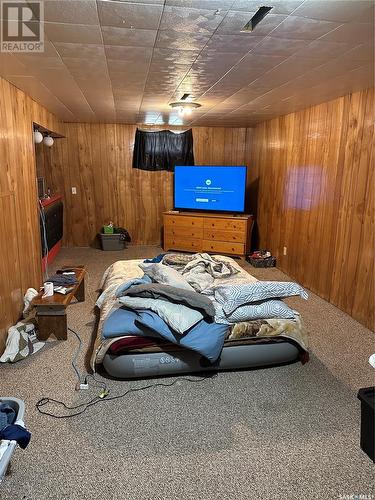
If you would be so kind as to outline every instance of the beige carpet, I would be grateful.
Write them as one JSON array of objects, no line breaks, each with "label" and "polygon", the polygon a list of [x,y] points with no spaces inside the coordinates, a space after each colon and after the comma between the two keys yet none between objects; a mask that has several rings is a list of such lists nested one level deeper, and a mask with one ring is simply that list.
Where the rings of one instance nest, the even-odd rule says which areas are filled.
[{"label": "beige carpet", "polygon": [[[333,306],[311,293],[310,300],[292,299],[287,301],[301,312],[310,333],[311,359],[305,367],[298,363],[276,368],[221,373],[196,384],[180,380],[172,387],[159,387],[133,393],[121,399],[91,407],[79,418],[60,420],[40,415],[35,408],[36,401],[46,395],[75,405],[96,395],[98,388],[78,393],[74,391],[76,379],[70,363],[78,342],[72,334],[66,342],[51,341],[39,354],[15,365],[0,366],[0,394],[21,397],[26,403],[26,423],[32,433],[32,440],[27,450],[16,449],[9,473],[0,487],[0,498],[5,499],[123,499],[128,500],[159,499],[215,500],[236,499],[338,499],[350,495],[374,495],[374,465],[359,447],[360,406],[356,396],[359,387],[375,385],[374,371],[368,363],[368,357],[375,349],[374,334]],[[87,248],[63,249],[54,266],[85,263],[89,272],[87,302],[70,305],[68,317],[69,325],[78,331],[84,340],[85,347],[79,359],[81,370],[94,326],[93,303],[97,286],[105,268],[115,260],[154,256],[161,250],[157,247],[132,247],[122,252],[104,252]],[[277,269],[255,269],[244,262],[245,267],[258,278],[276,280],[290,279]],[[144,381],[107,381],[113,396],[133,387],[143,387]]]}]

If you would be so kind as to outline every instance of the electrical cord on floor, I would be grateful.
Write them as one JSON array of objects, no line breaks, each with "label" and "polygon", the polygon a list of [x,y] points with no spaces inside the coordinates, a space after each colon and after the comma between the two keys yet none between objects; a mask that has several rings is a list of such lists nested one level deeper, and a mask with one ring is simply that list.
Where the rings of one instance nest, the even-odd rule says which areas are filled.
[{"label": "electrical cord on floor", "polygon": [[78,369],[76,364],[78,356],[82,348],[82,340],[78,333],[74,330],[68,326],[68,330],[73,333],[76,337],[79,343],[75,353],[71,362],[71,364],[77,376],[77,380],[78,380],[77,384],[78,386],[81,384],[82,380],[81,375]]},{"label": "electrical cord on floor", "polygon": [[[201,382],[216,375],[215,373],[211,373],[198,379],[193,379],[186,377],[180,377],[175,379],[170,383],[159,382],[140,387],[128,389],[125,393],[108,397],[109,391],[105,382],[97,380],[94,374],[86,374],[84,377],[84,384],[88,386],[88,379],[91,378],[102,388],[99,394],[90,400],[74,406],[69,406],[62,401],[47,397],[40,399],[36,404],[36,408],[39,413],[58,419],[71,418],[82,414],[91,406],[103,401],[112,401],[124,397],[130,393],[157,387],[168,387],[172,386],[180,380],[195,383]],[[81,338],[77,332],[68,326],[68,330],[75,335],[79,343],[72,359],[71,364],[76,374],[78,382],[75,387],[79,389],[82,383],[83,378],[77,367],[77,360],[83,344]],[[53,404],[62,406],[68,410],[80,410],[78,412],[61,415],[56,414],[51,411],[46,411],[42,408],[48,404]]]},{"label": "electrical cord on floor", "polygon": [[[186,377],[180,377],[175,379],[170,383],[159,382],[146,385],[141,387],[131,388],[121,394],[112,396],[103,397],[97,396],[86,402],[73,406],[67,406],[64,402],[47,397],[43,398],[36,403],[36,407],[39,413],[58,419],[71,418],[83,414],[89,407],[104,401],[111,401],[122,398],[131,393],[158,387],[170,387],[174,385],[179,381],[186,381],[194,383],[198,383],[217,375],[215,374],[210,374],[206,376],[198,379],[193,379]],[[58,415],[49,411],[43,410],[43,406],[52,403],[62,406],[68,410],[74,410],[81,409],[78,411],[70,414]]]}]

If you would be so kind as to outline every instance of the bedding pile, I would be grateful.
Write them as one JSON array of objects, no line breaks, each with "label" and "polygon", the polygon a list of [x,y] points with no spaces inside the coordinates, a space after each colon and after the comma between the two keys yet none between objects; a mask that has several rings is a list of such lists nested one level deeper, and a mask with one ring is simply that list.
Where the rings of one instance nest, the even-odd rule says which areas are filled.
[{"label": "bedding pile", "polygon": [[[231,258],[218,255],[214,256],[202,253],[192,255],[172,253],[158,256],[152,261],[135,260],[114,262],[105,272],[101,284],[102,292],[96,304],[100,311],[100,318],[91,365],[94,371],[96,363],[101,363],[110,346],[120,339],[138,337],[166,344],[173,344],[198,352],[212,364],[219,358],[225,342],[249,338],[265,339],[278,337],[290,339],[298,345],[302,352],[307,353],[307,338],[298,312],[292,309],[280,299],[296,295],[307,300],[308,294],[298,283],[286,282],[258,281],[244,270]],[[138,346],[139,342],[135,341],[134,345]]]}]

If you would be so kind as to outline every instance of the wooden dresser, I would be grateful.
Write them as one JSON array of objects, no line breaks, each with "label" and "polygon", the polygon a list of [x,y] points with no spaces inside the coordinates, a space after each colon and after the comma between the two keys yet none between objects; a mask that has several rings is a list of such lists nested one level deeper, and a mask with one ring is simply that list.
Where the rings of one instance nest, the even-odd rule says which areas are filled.
[{"label": "wooden dresser", "polygon": [[253,219],[252,215],[242,215],[236,216],[230,215],[188,212],[177,212],[171,211],[163,213],[164,223],[164,242],[163,246],[164,250],[177,250],[193,252],[202,252],[243,256],[250,252],[250,242]]}]

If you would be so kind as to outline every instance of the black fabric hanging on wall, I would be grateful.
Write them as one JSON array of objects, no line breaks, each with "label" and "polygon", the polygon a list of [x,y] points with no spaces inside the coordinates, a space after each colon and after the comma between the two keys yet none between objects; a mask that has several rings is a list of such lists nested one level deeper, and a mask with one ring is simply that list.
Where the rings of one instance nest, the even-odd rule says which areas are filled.
[{"label": "black fabric hanging on wall", "polygon": [[136,131],[133,158],[133,168],[156,171],[164,170],[173,171],[175,165],[194,165],[193,142],[192,128],[183,133],[173,133],[172,131],[166,130],[156,132],[142,131],[138,129]]}]

